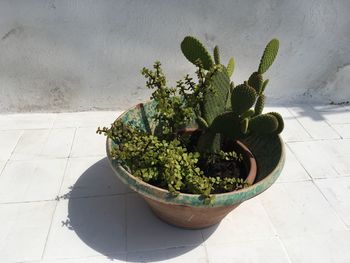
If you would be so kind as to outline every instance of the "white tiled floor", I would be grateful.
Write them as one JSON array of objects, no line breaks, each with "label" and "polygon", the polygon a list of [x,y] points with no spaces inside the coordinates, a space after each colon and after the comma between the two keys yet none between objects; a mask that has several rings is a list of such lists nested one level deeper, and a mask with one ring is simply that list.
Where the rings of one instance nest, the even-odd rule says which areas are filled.
[{"label": "white tiled floor", "polygon": [[96,112],[0,115],[0,262],[75,263],[132,262],[258,262],[294,263],[305,262],[350,262],[350,108],[334,105],[295,105],[284,107],[270,106],[265,111],[278,111],[284,116],[286,127],[282,136],[286,144],[286,165],[277,183],[261,195],[244,203],[225,218],[219,225],[203,230],[185,230],[167,225],[154,216],[143,200],[132,192],[115,177],[105,157],[105,138],[95,133],[97,126],[108,126],[121,112]]}]

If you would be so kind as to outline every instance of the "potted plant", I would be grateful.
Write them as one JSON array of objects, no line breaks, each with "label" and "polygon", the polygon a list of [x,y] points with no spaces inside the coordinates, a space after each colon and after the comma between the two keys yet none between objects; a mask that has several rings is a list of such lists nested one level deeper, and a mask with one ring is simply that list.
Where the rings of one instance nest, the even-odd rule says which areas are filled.
[{"label": "potted plant", "polygon": [[221,64],[218,46],[214,48],[214,60],[200,41],[191,36],[186,36],[180,45],[184,56],[196,66],[196,81],[189,75],[178,81],[175,87],[169,87],[159,61],[154,63],[153,69],[143,68],[141,73],[147,78],[146,86],[153,90],[151,101],[137,105],[124,113],[108,128],[98,128],[97,133],[107,135],[107,154],[112,167],[120,179],[144,198],[158,217],[167,222],[184,228],[203,228],[217,223],[242,202],[259,194],[272,185],[279,175],[284,163],[284,153],[283,142],[278,134],[282,132],[284,126],[282,116],[275,112],[263,114],[265,97],[264,92],[269,80],[264,80],[263,75],[273,63],[279,49],[279,42],[276,38],[269,42],[264,51],[257,71],[251,74],[248,80],[236,87],[230,79],[234,70],[234,59],[230,59],[227,66]]}]

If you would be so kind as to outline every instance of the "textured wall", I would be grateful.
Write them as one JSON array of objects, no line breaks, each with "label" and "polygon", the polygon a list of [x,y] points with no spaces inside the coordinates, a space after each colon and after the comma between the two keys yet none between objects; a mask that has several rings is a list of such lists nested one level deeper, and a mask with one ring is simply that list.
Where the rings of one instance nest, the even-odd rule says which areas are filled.
[{"label": "textured wall", "polygon": [[257,68],[258,60],[267,41],[274,37],[279,38],[281,43],[280,53],[276,62],[267,74],[271,81],[267,91],[270,100],[276,103],[293,100],[315,100],[324,101],[349,99],[350,95],[349,79],[350,49],[350,0],[293,0],[187,1],[142,0],[96,1],[83,0],[79,1],[24,1],[2,0],[0,4],[0,112],[27,111],[66,111],[98,109],[123,109],[149,97],[149,91],[144,88],[144,80],[138,71],[144,66],[151,66],[156,59],[161,60],[171,82],[194,69],[180,53],[179,44],[185,35],[190,34],[197,36],[211,48],[217,43],[221,48],[222,57],[227,59],[231,54],[235,56],[237,66],[233,79],[237,83],[247,78],[249,73]]}]

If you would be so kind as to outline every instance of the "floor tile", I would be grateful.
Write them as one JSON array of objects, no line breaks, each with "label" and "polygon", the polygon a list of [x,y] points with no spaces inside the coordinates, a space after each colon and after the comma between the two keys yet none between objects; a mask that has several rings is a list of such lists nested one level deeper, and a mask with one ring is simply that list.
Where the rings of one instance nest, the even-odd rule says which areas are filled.
[{"label": "floor tile", "polygon": [[41,158],[42,157],[49,158],[65,158],[69,156],[71,149],[75,132],[75,128],[68,128],[64,129],[51,129],[48,138],[43,147],[40,153]]},{"label": "floor tile", "polygon": [[331,205],[346,224],[350,230],[350,177],[345,177],[343,178],[330,179],[316,180],[315,182],[325,196],[328,201]]},{"label": "floor tile", "polygon": [[64,113],[58,113],[55,121],[53,125],[54,128],[80,127],[95,127],[97,130],[97,127],[105,127],[103,126],[109,127],[114,121],[123,111],[101,111],[99,112],[86,112]]},{"label": "floor tile", "polygon": [[278,182],[291,182],[302,181],[311,180],[310,176],[308,175],[306,171],[296,158],[289,148],[287,144],[285,148],[286,152],[286,159],[284,167],[277,181]]},{"label": "floor tile", "polygon": [[325,117],[320,113],[312,109],[312,107],[306,106],[300,107],[292,107],[288,108],[301,124],[314,139],[333,139],[340,138],[336,131],[327,123]]},{"label": "floor tile", "polygon": [[127,194],[127,246],[128,252],[169,248],[173,247],[197,245],[201,244],[203,241],[200,230],[187,230],[175,227],[163,222],[154,215],[143,199],[135,194]]},{"label": "floor tile", "polygon": [[346,263],[350,262],[350,231],[338,231],[336,232],[331,232],[326,234],[318,235],[305,235],[289,238],[282,238],[282,241],[290,258],[292,263],[308,263],[312,262],[323,263]]},{"label": "floor tile", "polygon": [[53,212],[54,212],[55,202],[37,202],[35,203],[5,204],[0,204],[0,256],[1,262],[18,262],[34,260],[40,260],[43,252],[50,225]]},{"label": "floor tile", "polygon": [[264,111],[265,112],[272,112],[274,111],[279,113],[283,116],[285,126],[283,132],[281,133],[282,139],[286,142],[294,141],[298,141],[311,140],[312,138],[305,129],[291,113],[287,108],[283,107],[266,107]]},{"label": "floor tile", "polygon": [[0,161],[5,161],[9,159],[22,133],[22,131],[20,130],[15,130],[11,131],[0,131]]},{"label": "floor tile", "polygon": [[22,114],[1,114],[0,117],[0,130],[25,129],[46,129],[51,128],[56,117],[56,114],[52,113],[24,113]]},{"label": "floor tile", "polygon": [[294,153],[297,159],[307,171],[309,175],[313,178],[328,178],[340,176],[337,170],[333,164],[339,162],[339,160],[336,160],[334,154],[331,154],[331,146],[329,142],[325,141],[312,141],[310,142],[300,142],[288,143],[288,145],[293,153]]},{"label": "floor tile", "polygon": [[45,260],[86,257],[100,255],[107,255],[111,257],[113,253],[118,258],[120,252],[126,252],[126,237],[125,196],[109,196],[107,197],[81,198],[66,200],[60,200],[55,213],[44,256]]},{"label": "floor tile", "polygon": [[106,138],[104,135],[96,134],[97,127],[89,127],[87,128],[78,128],[76,132],[75,138],[73,144],[72,152],[71,153],[71,157],[76,157],[97,156],[106,156]]},{"label": "floor tile", "polygon": [[276,235],[270,220],[258,198],[253,198],[253,199],[246,201],[224,218],[220,224],[206,229],[202,229],[203,237],[207,245],[217,244],[223,244],[235,241],[243,241],[265,239]]},{"label": "floor tile", "polygon": [[317,111],[326,119],[328,123],[333,124],[346,124],[344,123],[350,124],[350,111],[345,108],[346,107],[335,105],[330,105],[335,107],[326,107],[314,106],[313,108]]},{"label": "floor tile", "polygon": [[[49,260],[44,260],[39,262],[42,263],[113,263],[126,262],[126,253],[120,253],[116,254],[112,254],[111,256],[97,256],[83,257],[75,258],[63,259]],[[34,262],[32,263],[36,263],[38,262]]]},{"label": "floor tile", "polygon": [[36,158],[40,158],[42,150],[49,137],[50,131],[49,129],[40,129],[38,130],[25,130],[19,140],[15,148],[11,157],[12,160],[28,160]]},{"label": "floor tile", "polygon": [[328,113],[326,112],[332,113],[343,112],[347,110],[345,106],[341,105],[323,104],[324,105],[320,104],[322,105],[310,105],[314,110],[323,113]]},{"label": "floor tile", "polygon": [[294,236],[312,233],[325,233],[337,230],[345,230],[346,228],[344,224],[335,213],[323,196],[322,194],[312,182],[305,181],[305,182],[286,183],[274,184],[271,188],[260,195],[261,201],[269,216],[277,232],[277,234],[284,237],[289,236]]},{"label": "floor tile", "polygon": [[236,242],[230,244],[220,245],[213,245],[207,246],[208,257],[210,263],[234,262],[245,263],[259,263],[263,262],[274,263],[285,263],[290,262],[287,255],[284,250],[280,242],[277,238],[270,238],[272,239],[256,240],[252,241]]},{"label": "floor tile", "polygon": [[60,196],[71,197],[80,197],[104,195],[117,194],[131,192],[128,187],[117,178],[111,167],[107,158],[95,157],[83,157],[79,158],[75,158],[69,159],[65,175],[60,193]]},{"label": "floor tile", "polygon": [[9,161],[0,177],[0,203],[13,202],[33,201],[50,200],[54,200],[59,192],[65,169],[67,160],[65,159],[47,159],[45,160],[21,161]]},{"label": "floor tile", "polygon": [[339,133],[341,137],[345,139],[349,139],[350,137],[350,124],[332,124],[332,127]]},{"label": "floor tile", "polygon": [[127,262],[156,262],[179,263],[189,262],[194,263],[208,263],[204,246],[198,246],[196,247],[187,247],[173,248],[158,250],[135,252],[128,253],[127,258]]}]

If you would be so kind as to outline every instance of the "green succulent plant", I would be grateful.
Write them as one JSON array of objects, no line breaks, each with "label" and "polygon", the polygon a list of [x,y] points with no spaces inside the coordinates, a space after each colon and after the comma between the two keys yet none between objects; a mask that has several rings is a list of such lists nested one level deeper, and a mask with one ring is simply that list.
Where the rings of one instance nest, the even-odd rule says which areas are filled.
[{"label": "green succulent plant", "polygon": [[[210,67],[204,67],[208,72],[206,76],[206,85],[203,86],[203,101],[200,114],[202,119],[197,118],[197,122],[203,131],[202,136],[198,141],[198,150],[203,152],[217,152],[221,150],[221,137],[229,137],[235,139],[242,138],[251,132],[263,134],[282,132],[284,126],[282,117],[280,115],[270,114],[261,115],[265,104],[265,95],[263,94],[268,83],[268,80],[264,80],[263,75],[273,63],[278,52],[279,46],[279,40],[273,39],[267,45],[264,51],[257,71],[252,73],[248,80],[241,84],[234,87],[233,83],[230,79],[234,69],[234,62],[233,58],[230,59],[227,67],[220,64],[220,57],[218,45],[214,49],[214,58],[215,64],[211,63],[205,63]],[[198,40],[192,37],[186,37],[182,43],[186,43],[187,49],[182,48],[185,57],[189,58],[188,51],[200,47],[202,55],[192,56],[192,63],[196,58],[202,60],[212,61],[209,54],[203,44]],[[224,105],[223,101],[227,102]]]},{"label": "green succulent plant", "polygon": [[[234,57],[229,58],[227,66],[223,65],[218,45],[213,48],[213,59],[205,47],[197,38],[190,36],[186,36],[181,43],[181,49],[185,57],[196,66],[197,82],[189,74],[177,82],[175,87],[169,87],[159,61],[155,63],[152,69],[143,68],[142,73],[147,79],[146,86],[153,90],[151,99],[155,100],[157,113],[154,117],[157,126],[151,134],[146,133],[137,128],[117,121],[109,128],[99,128],[97,132],[104,134],[116,142],[116,146],[112,153],[112,157],[118,159],[136,176],[146,181],[168,190],[175,195],[180,192],[196,194],[201,194],[206,202],[211,200],[211,194],[237,190],[246,186],[243,179],[230,173],[232,169],[225,171],[220,171],[220,176],[207,175],[199,165],[204,159],[206,165],[210,167],[221,162],[238,162],[242,159],[234,152],[224,152],[223,147],[224,141],[241,139],[251,134],[263,136],[281,133],[284,127],[283,119],[281,115],[275,112],[263,114],[265,99],[264,92],[269,81],[263,76],[273,63],[278,53],[279,43],[278,39],[273,39],[266,45],[257,70],[251,74],[247,81],[235,86],[231,79],[235,66]],[[199,131],[192,135],[183,135],[183,129],[191,123],[197,123]]]}]

